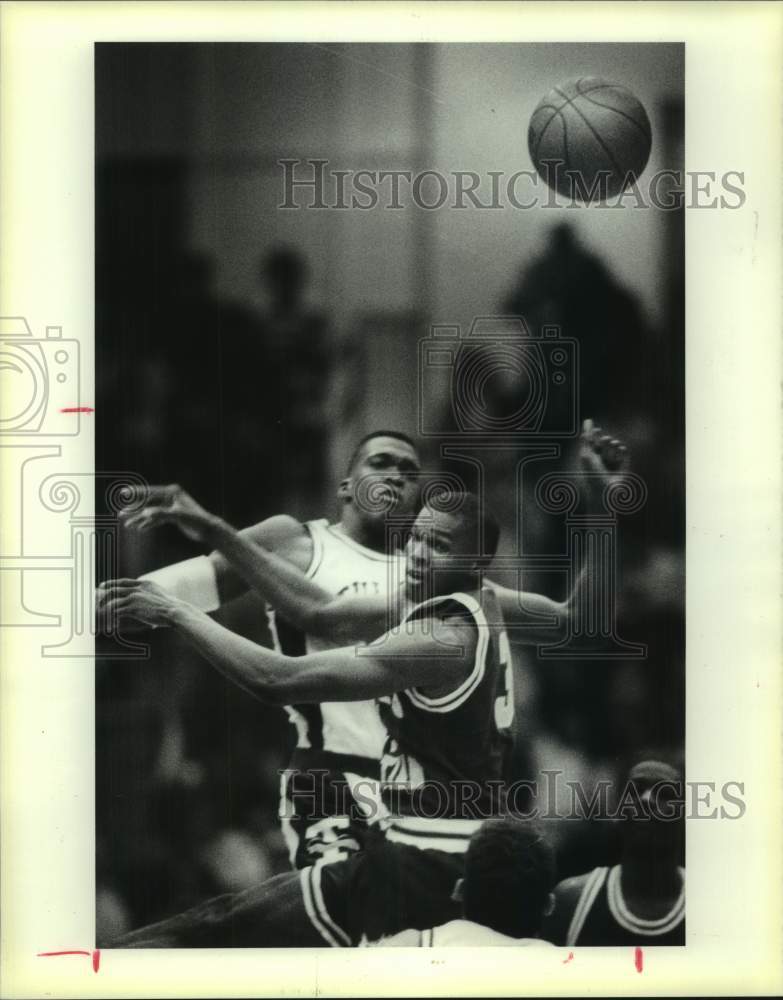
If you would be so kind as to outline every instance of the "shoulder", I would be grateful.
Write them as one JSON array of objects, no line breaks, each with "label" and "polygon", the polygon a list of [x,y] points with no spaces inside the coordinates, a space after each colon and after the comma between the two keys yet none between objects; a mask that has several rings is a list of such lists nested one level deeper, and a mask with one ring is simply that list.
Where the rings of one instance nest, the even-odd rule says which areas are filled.
[{"label": "shoulder", "polygon": [[565,944],[569,926],[575,910],[586,887],[602,869],[594,869],[589,872],[563,880],[554,888],[554,897],[555,901],[552,913],[545,920],[541,935],[546,939],[558,945]]},{"label": "shoulder", "polygon": [[305,570],[312,556],[312,539],[307,526],[290,515],[280,514],[268,518],[244,530],[243,534],[252,541],[295,563]]},{"label": "shoulder", "polygon": [[558,883],[554,891],[555,897],[557,902],[561,901],[566,902],[571,900],[576,901],[579,897],[587,884],[595,875],[599,869],[594,869],[578,876],[570,877]]}]

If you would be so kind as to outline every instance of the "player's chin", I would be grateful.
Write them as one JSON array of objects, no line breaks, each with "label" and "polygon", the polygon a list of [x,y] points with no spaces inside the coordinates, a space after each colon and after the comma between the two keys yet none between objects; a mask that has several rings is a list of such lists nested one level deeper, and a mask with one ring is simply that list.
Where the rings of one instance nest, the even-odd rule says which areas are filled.
[{"label": "player's chin", "polygon": [[428,577],[421,577],[410,574],[406,574],[405,581],[405,593],[407,598],[413,602],[421,602],[429,597]]}]

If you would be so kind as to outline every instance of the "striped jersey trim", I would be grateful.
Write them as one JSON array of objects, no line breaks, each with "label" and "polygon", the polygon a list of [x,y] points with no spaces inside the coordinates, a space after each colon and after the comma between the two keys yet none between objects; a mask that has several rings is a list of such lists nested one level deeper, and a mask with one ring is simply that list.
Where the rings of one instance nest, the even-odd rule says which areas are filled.
[{"label": "striped jersey trim", "polygon": [[609,869],[605,867],[600,867],[593,870],[587,879],[583,887],[568,929],[566,940],[566,945],[572,946],[577,943],[587,917],[606,879]]},{"label": "striped jersey trim", "polygon": [[482,820],[440,819],[426,819],[419,817],[394,817],[385,827],[385,836],[388,841],[405,844],[422,849],[433,849],[448,853],[463,853],[467,850],[471,836],[481,826]]},{"label": "striped jersey trim", "polygon": [[608,875],[607,886],[607,899],[610,911],[616,922],[622,927],[632,933],[650,937],[663,935],[674,929],[685,917],[685,887],[684,870],[677,868],[682,884],[680,894],[668,913],[657,919],[646,919],[633,914],[628,907],[622,894],[620,865],[612,868]]},{"label": "striped jersey trim", "polygon": [[306,913],[313,926],[319,934],[330,946],[335,947],[351,946],[351,941],[349,935],[335,923],[329,914],[323,898],[320,876],[324,861],[318,861],[313,866],[303,869],[300,874],[300,882]]},{"label": "striped jersey trim", "polygon": [[325,519],[313,520],[315,521],[306,522],[305,527],[307,528],[313,543],[313,552],[310,564],[305,574],[309,578],[313,577],[322,563],[324,556],[324,547],[322,533],[325,530],[329,530],[329,522]]},{"label": "striped jersey trim", "polygon": [[482,681],[485,672],[486,658],[489,642],[489,630],[487,620],[479,603],[469,595],[462,593],[455,593],[430,603],[433,605],[447,601],[455,601],[463,605],[471,614],[478,628],[478,637],[473,669],[468,676],[457,688],[443,696],[428,697],[416,688],[408,689],[406,693],[413,704],[420,709],[431,712],[444,713],[454,710],[465,702]]}]

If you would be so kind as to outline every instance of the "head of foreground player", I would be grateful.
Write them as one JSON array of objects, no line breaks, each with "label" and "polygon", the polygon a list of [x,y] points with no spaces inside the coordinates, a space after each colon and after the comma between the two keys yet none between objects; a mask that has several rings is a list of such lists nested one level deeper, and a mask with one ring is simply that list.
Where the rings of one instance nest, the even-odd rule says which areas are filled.
[{"label": "head of foreground player", "polygon": [[682,776],[675,767],[656,759],[646,759],[633,766],[628,773],[622,800],[627,809],[620,807],[622,828],[621,886],[625,901],[633,913],[648,919],[658,918],[669,912],[682,892],[682,877],[680,867],[684,853],[684,805]]},{"label": "head of foreground player", "polygon": [[504,818],[485,821],[471,838],[465,859],[464,877],[455,886],[454,899],[462,903],[464,918],[487,927],[513,938],[534,938],[539,934],[544,917],[550,912],[554,904],[553,890],[556,882],[556,870],[553,850],[535,824],[517,819]]},{"label": "head of foreground player", "polygon": [[496,550],[500,531],[498,523],[491,511],[473,493],[444,490],[435,495],[420,511],[413,525],[406,547],[405,595],[410,601],[421,602],[431,597],[455,592],[477,590],[481,583],[481,575],[491,562]]},{"label": "head of foreground player", "polygon": [[646,759],[634,765],[628,773],[622,799],[627,806],[622,812],[623,853],[624,863],[649,861],[655,865],[675,860],[680,854],[684,829],[684,809],[682,777],[676,768],[660,760]]},{"label": "head of foreground player", "polygon": [[337,495],[342,504],[341,523],[347,534],[356,541],[370,548],[385,552],[390,522],[401,535],[406,536],[418,508],[421,483],[421,464],[415,444],[407,435],[391,430],[378,430],[362,438],[357,445],[350,459],[347,474],[340,484]]}]

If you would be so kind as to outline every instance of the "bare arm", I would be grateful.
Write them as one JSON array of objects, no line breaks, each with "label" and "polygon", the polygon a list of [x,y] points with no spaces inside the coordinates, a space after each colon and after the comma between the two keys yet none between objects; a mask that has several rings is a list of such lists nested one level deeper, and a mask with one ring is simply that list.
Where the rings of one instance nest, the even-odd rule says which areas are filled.
[{"label": "bare arm", "polygon": [[257,543],[251,542],[224,522],[217,520],[212,531],[212,543],[245,582],[266,600],[287,620],[306,633],[346,643],[375,638],[389,627],[389,619],[398,620],[385,598],[336,597],[319,586],[289,561]]},{"label": "bare arm", "polygon": [[475,646],[475,630],[447,622],[429,620],[416,622],[402,632],[389,632],[369,646],[352,646],[296,657],[289,657],[258,645],[222,627],[202,612],[168,594],[152,583],[132,580],[117,580],[102,587],[101,615],[109,620],[130,618],[152,626],[167,625],[176,630],[222,673],[245,690],[264,701],[276,704],[331,701],[351,701],[371,699],[411,687],[437,687],[447,684],[458,685],[472,669]]},{"label": "bare arm", "polygon": [[[307,530],[303,524],[288,515],[276,515],[247,528],[239,530],[231,529],[247,547],[263,546],[267,550],[276,554],[280,562],[287,566],[294,566],[303,573],[309,564],[312,547]],[[254,587],[253,579],[217,545],[215,540],[206,540],[214,548],[208,557],[213,566],[217,580],[221,603],[242,595]]]},{"label": "bare arm", "polygon": [[[385,600],[336,598],[307,577],[304,571],[309,563],[312,547],[307,529],[292,518],[281,515],[239,532],[220,518],[207,511],[179,486],[152,487],[147,506],[127,518],[127,525],[145,531],[162,524],[174,524],[187,536],[215,549],[209,558],[220,581],[220,598],[225,600],[248,589],[255,591],[296,627],[309,634],[322,636],[336,642],[353,642],[376,637],[388,627],[390,613]],[[188,593],[174,591],[175,595],[204,610],[212,610],[201,603],[192,600]],[[151,579],[167,588],[165,579],[157,579],[152,574]]]},{"label": "bare arm", "polygon": [[[509,636],[514,642],[536,645],[548,644],[563,638],[580,605],[589,600],[595,577],[594,566],[587,561],[578,570],[570,593],[565,601],[557,602],[545,596],[507,588],[488,581],[498,599],[504,619],[509,626]],[[591,420],[585,420],[580,441],[579,462],[588,493],[588,515],[598,507],[597,497],[615,474],[624,471],[627,464],[627,453],[624,445],[618,440],[602,434],[600,428],[594,427]]]}]

